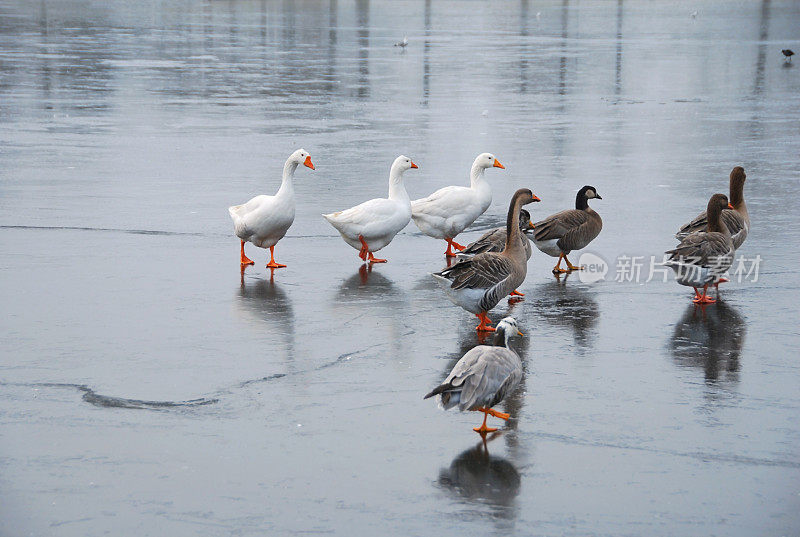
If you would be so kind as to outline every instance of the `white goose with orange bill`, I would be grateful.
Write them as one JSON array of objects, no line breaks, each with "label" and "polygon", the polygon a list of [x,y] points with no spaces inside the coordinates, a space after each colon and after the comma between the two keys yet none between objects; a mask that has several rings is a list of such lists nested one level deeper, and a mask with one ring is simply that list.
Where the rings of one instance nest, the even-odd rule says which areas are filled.
[{"label": "white goose with orange bill", "polygon": [[484,178],[485,170],[492,167],[505,168],[491,153],[482,153],[474,160],[470,173],[470,187],[448,186],[440,189],[425,198],[412,201],[412,217],[417,227],[425,234],[431,237],[445,240],[448,246],[445,255],[449,257],[455,257],[452,247],[462,251],[465,247],[454,241],[455,237],[473,223],[490,206],[492,199],[491,188]]},{"label": "white goose with orange bill", "polygon": [[397,233],[407,225],[411,218],[411,203],[403,182],[403,175],[406,170],[419,167],[408,157],[401,155],[395,159],[390,169],[388,198],[378,198],[367,201],[349,209],[322,215],[338,231],[345,242],[359,251],[359,256],[364,262],[375,263],[383,263],[387,260],[374,257],[373,253],[383,248],[391,242]]},{"label": "white goose with orange bill", "polygon": [[241,243],[240,256],[240,263],[242,267],[254,264],[252,260],[246,257],[244,250],[244,242],[250,242],[256,246],[270,249],[270,261],[266,266],[271,269],[287,267],[286,265],[277,263],[274,258],[274,248],[278,241],[283,238],[295,219],[295,202],[293,180],[296,169],[301,164],[311,169],[315,169],[308,152],[301,148],[292,153],[286,161],[284,166],[281,186],[275,196],[265,195],[260,195],[253,198],[244,204],[228,207],[229,213],[234,223],[236,236],[240,238]]}]

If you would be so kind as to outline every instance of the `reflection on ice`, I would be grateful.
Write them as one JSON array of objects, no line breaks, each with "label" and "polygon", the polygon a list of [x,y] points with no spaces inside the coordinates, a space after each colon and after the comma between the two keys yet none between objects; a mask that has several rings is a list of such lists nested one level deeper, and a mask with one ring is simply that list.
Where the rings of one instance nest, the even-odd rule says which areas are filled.
[{"label": "reflection on ice", "polygon": [[595,330],[600,314],[600,308],[587,289],[575,285],[581,283],[576,280],[568,283],[571,274],[565,274],[537,287],[529,296],[538,317],[542,318],[548,323],[557,327],[564,327],[571,330],[574,341],[580,352],[584,352],[590,348]]},{"label": "reflection on ice", "polygon": [[[499,517],[508,519],[516,517],[515,499],[519,493],[521,482],[520,474],[508,460],[489,453],[486,438],[474,447],[466,450],[454,458],[449,467],[441,469],[437,485],[470,503],[479,503],[492,506],[494,514]],[[500,434],[496,433],[487,438],[489,442]]]},{"label": "reflection on ice", "polygon": [[742,316],[731,306],[720,301],[712,305],[704,307],[692,304],[688,306],[681,319],[676,325],[669,345],[673,358],[678,365],[692,367],[702,370],[706,381],[711,382],[719,380],[720,373],[724,372],[723,380],[738,381],[738,373],[740,366],[740,357],[746,334],[746,323]]}]

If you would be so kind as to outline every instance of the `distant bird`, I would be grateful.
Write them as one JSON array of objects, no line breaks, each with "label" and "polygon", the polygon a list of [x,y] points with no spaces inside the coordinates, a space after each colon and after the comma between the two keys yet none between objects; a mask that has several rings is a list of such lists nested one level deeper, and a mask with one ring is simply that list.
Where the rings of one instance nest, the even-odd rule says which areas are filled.
[{"label": "distant bird", "polygon": [[783,48],[782,53],[785,57],[786,60],[791,61],[791,57],[795,54],[794,53],[791,49],[784,49]]},{"label": "distant bird", "polygon": [[454,304],[476,315],[480,320],[480,324],[475,329],[479,331],[495,331],[487,314],[503,298],[513,291],[524,282],[527,272],[527,260],[522,241],[519,221],[521,206],[540,200],[528,189],[518,189],[513,196],[508,210],[505,247],[502,252],[487,252],[478,254],[473,257],[461,260],[454,265],[432,275]]},{"label": "distant bird", "polygon": [[[706,304],[716,302],[707,293],[708,286],[719,281],[732,263],[735,250],[731,235],[722,218],[722,213],[725,208],[734,209],[724,194],[714,194],[709,201],[707,207],[707,226],[705,231],[688,234],[676,248],[666,252],[671,257],[663,264],[675,270],[677,283],[693,287],[695,291],[693,302],[697,304]],[[704,287],[702,296],[698,291],[698,287]]]},{"label": "distant bird", "polygon": [[537,12],[536,14],[536,18],[538,21],[541,17],[541,12]]},{"label": "distant bird", "polygon": [[408,40],[407,36],[404,36],[403,40],[399,42],[394,44],[395,47],[401,47],[405,48],[408,44]]},{"label": "distant bird", "polygon": [[293,178],[297,167],[301,164],[311,169],[315,169],[310,156],[304,149],[297,149],[287,160],[284,166],[281,187],[274,196],[260,195],[253,198],[244,204],[229,207],[229,213],[235,225],[235,233],[241,240],[240,261],[242,267],[255,263],[244,255],[244,242],[250,242],[256,246],[270,249],[270,261],[266,266],[273,269],[287,266],[277,263],[274,258],[274,246],[285,234],[294,221],[295,213],[295,202],[293,184]]},{"label": "distant bird", "polygon": [[698,10],[697,12],[696,10],[691,13],[691,18],[695,19],[697,17],[698,13]]},{"label": "distant bird", "polygon": [[[536,247],[543,252],[553,257],[558,257],[557,265],[551,270],[555,275],[576,270],[582,270],[580,266],[572,265],[566,256],[572,251],[582,249],[598,236],[602,228],[602,220],[597,212],[590,208],[588,204],[588,199],[602,199],[594,187],[588,185],[581,188],[576,196],[575,209],[565,210],[552,215],[542,221],[534,223],[532,233],[534,237],[533,242]],[[567,264],[567,269],[562,269],[560,265],[563,258]]]},{"label": "distant bird", "polygon": [[399,231],[409,223],[411,218],[411,206],[409,197],[403,183],[403,174],[406,170],[419,168],[409,157],[401,155],[395,159],[390,169],[388,198],[379,198],[370,200],[349,209],[322,215],[340,234],[345,242],[359,251],[359,256],[364,262],[375,263],[385,263],[386,259],[375,258],[373,253],[388,245]]},{"label": "distant bird", "polygon": [[523,374],[522,363],[518,354],[508,346],[508,340],[513,335],[523,335],[518,329],[516,320],[512,317],[506,317],[498,323],[492,345],[479,345],[467,352],[456,364],[443,383],[426,395],[424,400],[437,395],[440,408],[446,410],[458,406],[460,411],[470,410],[484,412],[483,425],[472,430],[482,434],[498,430],[486,426],[488,414],[504,420],[510,418],[509,414],[496,411],[490,408],[498,404],[518,386]]}]

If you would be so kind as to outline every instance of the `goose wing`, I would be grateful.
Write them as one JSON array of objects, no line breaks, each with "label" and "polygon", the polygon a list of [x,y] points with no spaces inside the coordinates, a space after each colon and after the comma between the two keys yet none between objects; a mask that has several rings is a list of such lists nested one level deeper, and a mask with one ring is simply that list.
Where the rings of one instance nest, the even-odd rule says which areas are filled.
[{"label": "goose wing", "polygon": [[491,252],[498,252],[504,250],[507,235],[505,227],[499,227],[487,232],[460,252],[459,255],[476,255],[480,253]]},{"label": "goose wing", "polygon": [[[739,246],[743,243],[748,231],[748,226],[744,217],[735,210],[727,209],[723,209],[721,216],[722,220],[731,234],[734,244]],[[675,236],[676,238],[681,239],[692,233],[706,230],[708,224],[706,211],[703,211],[694,219],[688,223],[683,225]]]},{"label": "goose wing", "polygon": [[534,223],[534,237],[536,241],[545,241],[555,239],[560,239],[568,233],[589,221],[589,214],[585,211],[575,209],[571,209],[556,213],[541,221]]},{"label": "goose wing", "polygon": [[689,263],[706,267],[718,266],[720,258],[732,255],[733,251],[733,245],[730,237],[718,232],[698,232],[687,235],[675,249],[665,252],[670,255],[670,260],[681,260],[681,258]]},{"label": "goose wing", "polygon": [[[516,385],[521,377],[521,370],[518,359],[512,351],[505,347],[479,346],[469,352],[457,363],[446,382],[454,386],[461,386],[461,392],[459,408],[465,410],[483,406],[491,406],[498,403],[506,393]],[[514,374],[518,367],[520,372],[518,377]],[[516,377],[516,384],[512,381]]]},{"label": "goose wing", "polygon": [[512,273],[513,269],[511,260],[504,256],[493,252],[479,254],[470,259],[462,260],[451,267],[440,272],[439,275],[446,277],[452,281],[451,288],[456,289],[489,289],[504,281]]}]

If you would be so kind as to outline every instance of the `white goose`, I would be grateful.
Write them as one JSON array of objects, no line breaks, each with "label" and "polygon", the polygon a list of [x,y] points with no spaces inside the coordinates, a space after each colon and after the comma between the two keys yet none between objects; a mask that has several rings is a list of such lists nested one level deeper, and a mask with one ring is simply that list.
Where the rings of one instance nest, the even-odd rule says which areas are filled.
[{"label": "white goose", "polygon": [[255,264],[244,254],[244,242],[250,242],[256,246],[270,249],[271,260],[266,266],[270,268],[282,268],[287,266],[274,261],[274,246],[286,233],[293,222],[295,215],[295,200],[292,180],[298,165],[302,164],[310,168],[315,169],[308,152],[301,148],[292,153],[285,162],[281,186],[274,196],[260,195],[253,198],[244,204],[232,206],[228,209],[235,226],[235,234],[241,239],[241,266]]},{"label": "white goose", "polygon": [[465,247],[452,240],[487,210],[492,200],[492,193],[489,185],[484,179],[484,173],[487,168],[494,167],[505,168],[491,153],[482,153],[474,160],[470,174],[470,187],[450,186],[439,189],[427,197],[411,202],[412,218],[419,229],[425,234],[432,237],[446,240],[448,245],[445,255],[449,257],[455,257],[452,247],[462,251]]},{"label": "white goose", "polygon": [[378,198],[370,200],[349,209],[328,214],[323,214],[324,218],[339,232],[345,242],[359,251],[360,258],[371,263],[383,263],[387,260],[375,258],[373,254],[390,243],[396,234],[409,223],[411,216],[410,200],[403,183],[403,174],[406,170],[419,167],[409,158],[402,155],[395,159],[390,169],[388,198]]}]

